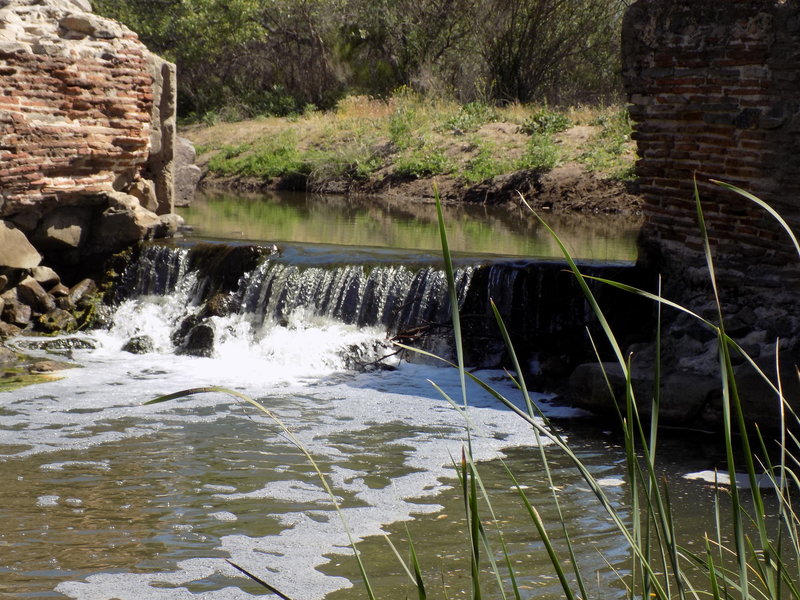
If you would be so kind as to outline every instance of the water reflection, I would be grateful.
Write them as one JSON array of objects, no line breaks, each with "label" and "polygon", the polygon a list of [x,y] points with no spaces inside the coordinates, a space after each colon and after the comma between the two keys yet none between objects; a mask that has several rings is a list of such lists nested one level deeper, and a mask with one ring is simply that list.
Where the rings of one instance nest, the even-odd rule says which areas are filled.
[{"label": "water reflection", "polygon": [[[199,196],[191,206],[180,211],[196,237],[278,242],[296,242],[438,251],[441,246],[433,204],[384,199],[273,193],[264,195],[243,195],[219,194]],[[560,257],[561,253],[554,241],[527,209],[468,205],[444,207],[451,250],[462,253],[533,257]],[[636,240],[642,221],[640,217],[619,215],[546,214],[547,220],[577,259],[603,261],[634,261],[637,255]]]}]

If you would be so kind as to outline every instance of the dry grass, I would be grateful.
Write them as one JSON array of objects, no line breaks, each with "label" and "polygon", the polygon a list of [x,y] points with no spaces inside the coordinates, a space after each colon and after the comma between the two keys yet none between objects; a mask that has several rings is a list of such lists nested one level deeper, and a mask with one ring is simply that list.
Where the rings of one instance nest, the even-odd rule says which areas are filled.
[{"label": "dry grass", "polygon": [[[266,156],[277,139],[291,140],[292,147],[280,146],[281,152],[291,151],[297,159],[288,166],[300,173],[315,174],[318,180],[357,179],[392,176],[419,177],[442,175],[477,182],[520,169],[548,170],[559,164],[582,163],[589,169],[614,177],[624,176],[632,163],[634,149],[620,119],[621,107],[602,108],[578,107],[556,112],[545,107],[514,104],[499,108],[475,103],[463,105],[402,92],[386,100],[362,96],[351,96],[341,100],[333,111],[311,111],[297,116],[190,126],[182,133],[197,145],[200,165],[211,163],[210,167],[219,174],[260,176],[251,159],[244,174],[242,161],[257,152],[263,157],[266,172],[274,175],[275,169]],[[543,116],[548,123],[557,122],[568,127],[563,132],[556,128],[530,132],[530,119]]]}]

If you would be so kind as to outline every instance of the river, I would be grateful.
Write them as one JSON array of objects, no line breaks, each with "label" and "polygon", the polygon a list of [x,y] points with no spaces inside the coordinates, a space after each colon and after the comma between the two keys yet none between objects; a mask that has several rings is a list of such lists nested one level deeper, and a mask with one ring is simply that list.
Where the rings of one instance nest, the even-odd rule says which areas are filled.
[{"label": "river", "polygon": [[[542,547],[499,460],[503,456],[547,521],[555,517],[531,427],[481,389],[470,384],[466,419],[431,383],[461,402],[456,371],[398,355],[385,340],[410,297],[426,299],[413,312],[418,320],[445,313],[433,207],[315,198],[204,197],[183,213],[194,232],[181,244],[151,246],[131,268],[128,293],[117,306],[111,329],[78,334],[62,341],[23,337],[14,342],[20,351],[76,364],[61,379],[0,395],[0,598],[150,599],[243,599],[266,593],[225,562],[228,558],[295,599],[314,600],[365,597],[342,521],[362,548],[368,574],[382,598],[405,597],[410,588],[399,562],[381,534],[388,533],[405,559],[409,535],[418,549],[432,597],[469,598],[463,504],[452,464],[458,463],[468,436],[496,510],[524,591],[532,598],[562,597]],[[448,210],[447,218],[464,294],[483,265],[555,260],[554,243],[525,214],[477,208]],[[567,519],[573,527],[579,556],[598,599],[626,597],[618,572],[625,574],[627,549],[592,495],[563,458],[548,448]],[[210,283],[193,266],[192,253],[206,239],[212,248],[262,246],[257,266],[231,284],[234,309],[204,318],[215,334],[209,357],[176,354],[174,335],[181,321],[200,312]],[[533,396],[557,423],[624,513],[624,457],[610,433],[586,426],[587,414],[551,403],[542,389]],[[636,221],[588,218],[559,222],[568,246],[587,264],[624,266],[635,260]],[[156,405],[143,404],[157,396],[200,386],[224,386],[259,400],[282,421],[316,459],[342,508],[338,515],[311,465],[276,423],[243,402],[223,393],[209,393]],[[709,491],[680,477],[709,463],[699,448],[665,470],[676,483],[675,502],[692,506]],[[474,373],[519,404],[520,394],[502,370],[479,370]],[[143,335],[153,344],[143,355],[122,351],[125,343]],[[335,289],[361,289],[356,300],[330,298]],[[353,370],[355,356],[359,364],[381,364],[382,368]]]}]

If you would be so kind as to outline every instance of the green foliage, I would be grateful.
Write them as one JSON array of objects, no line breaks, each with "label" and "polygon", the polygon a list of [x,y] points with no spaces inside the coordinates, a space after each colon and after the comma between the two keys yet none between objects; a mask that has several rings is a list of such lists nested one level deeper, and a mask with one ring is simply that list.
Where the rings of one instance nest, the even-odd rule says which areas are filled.
[{"label": "green foliage", "polygon": [[439,175],[451,172],[454,168],[454,164],[446,155],[441,148],[433,146],[429,144],[424,144],[419,147],[411,150],[405,153],[399,157],[395,164],[395,174],[401,177],[412,178],[418,178]]},{"label": "green foliage", "polygon": [[178,64],[179,114],[199,120],[212,111],[222,119],[299,113],[308,102],[327,110],[348,92],[384,97],[402,85],[429,96],[452,97],[461,102],[476,102],[476,112],[464,111],[450,126],[467,131],[491,118],[489,106],[514,101],[546,101],[555,104],[618,98],[620,94],[618,44],[623,0],[309,0],[94,0],[95,11],[118,20],[132,28],[153,51]]},{"label": "green foliage", "polygon": [[540,109],[528,118],[524,123],[521,128],[523,132],[529,135],[551,134],[558,133],[567,129],[572,126],[571,121],[568,116],[561,112],[553,111],[546,109]]},{"label": "green foliage", "polygon": [[591,139],[586,149],[577,159],[591,171],[601,171],[613,178],[626,180],[634,178],[634,163],[624,158],[632,146],[632,125],[628,111],[623,108],[603,112],[590,123],[601,128],[600,132]]},{"label": "green foliage", "polygon": [[363,181],[383,165],[383,158],[369,146],[358,144],[352,144],[343,147],[326,150],[318,150],[306,154],[305,159],[312,166],[309,176],[309,187],[313,189],[322,187],[330,181],[341,180]]},{"label": "green foliage", "polygon": [[514,171],[518,166],[512,161],[502,158],[496,157],[497,151],[493,145],[488,144],[484,144],[479,146],[477,154],[465,165],[463,172],[463,177],[468,181],[472,183],[478,183],[492,178],[502,174]]},{"label": "green foliage", "polygon": [[223,147],[208,163],[208,168],[213,172],[225,175],[234,175],[264,178],[270,178],[294,174],[308,173],[310,166],[303,158],[297,147],[295,137],[288,132],[275,137],[261,140],[257,146],[247,144]]},{"label": "green foliage", "polygon": [[547,171],[552,169],[558,164],[560,156],[559,150],[550,135],[532,135],[529,141],[524,155],[519,164],[520,168],[525,169],[530,169],[538,171]]},{"label": "green foliage", "polygon": [[389,139],[398,149],[402,150],[408,148],[413,145],[415,141],[412,137],[412,133],[416,127],[416,110],[411,106],[407,106],[403,105],[396,110],[389,119]]},{"label": "green foliage", "polygon": [[447,131],[454,131],[460,133],[468,132],[476,130],[484,124],[497,121],[498,117],[498,111],[493,107],[481,102],[469,102],[459,108],[459,112],[447,119],[440,129]]}]

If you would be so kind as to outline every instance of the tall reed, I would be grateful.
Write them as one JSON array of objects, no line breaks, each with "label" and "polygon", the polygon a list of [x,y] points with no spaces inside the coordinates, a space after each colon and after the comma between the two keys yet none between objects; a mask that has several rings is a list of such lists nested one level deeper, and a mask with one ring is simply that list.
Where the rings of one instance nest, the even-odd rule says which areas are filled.
[{"label": "tall reed", "polygon": [[[628,506],[625,513],[610,500],[596,478],[530,399],[521,369],[503,321],[495,307],[495,315],[510,355],[516,384],[525,399],[526,410],[520,409],[510,400],[468,372],[460,361],[456,367],[530,424],[536,437],[549,440],[568,457],[631,550],[629,573],[624,582],[630,598],[714,598],[761,599],[800,598],[797,569],[800,564],[800,522],[793,497],[799,484],[800,444],[787,424],[800,424],[781,391],[735,341],[727,335],[712,255],[700,198],[695,185],[695,204],[717,315],[713,322],[662,296],[616,282],[584,276],[556,233],[537,215],[541,223],[558,244],[587,301],[595,315],[625,377],[623,412],[619,413],[626,457]],[[640,417],[632,383],[630,358],[625,356],[617,339],[587,282],[589,278],[650,299],[658,304],[659,339],[662,306],[689,314],[714,333],[718,341],[721,386],[723,397],[723,433],[727,469],[730,474],[729,489],[716,485],[715,529],[702,536],[703,553],[692,550],[676,533],[676,523],[681,517],[672,510],[667,485],[659,480],[656,461],[658,433],[660,367],[656,367],[656,381],[649,424]],[[758,430],[747,428],[733,367],[733,355],[743,355],[774,392],[776,407],[783,419],[778,463],[757,466],[750,440],[752,435],[766,457],[767,444]],[[561,515],[559,524],[545,524],[510,470],[509,475],[517,488],[523,508],[541,539],[566,597],[588,599],[584,577],[569,534],[569,525]],[[800,245],[788,225],[772,208],[745,191],[719,183],[764,208],[783,227],[800,255]],[[472,524],[477,517],[477,489],[464,485],[468,519]],[[768,514],[761,484],[765,476],[778,504],[776,514]],[[479,477],[467,444],[464,463],[470,465],[469,471],[462,468],[462,479]],[[554,525],[563,533],[563,548],[557,549],[547,525]],[[519,598],[515,575],[511,569],[506,575],[515,597]],[[547,454],[542,451],[539,457],[553,489]],[[439,215],[446,265],[448,259],[445,224]],[[749,485],[743,487],[734,475],[743,468]],[[721,515],[726,500],[731,522],[726,524]],[[456,348],[460,345],[458,322],[454,319]],[[479,598],[480,582],[473,582],[474,598]],[[735,440],[739,440],[741,460],[734,453]],[[504,578],[491,563],[497,580]],[[558,495],[553,493],[553,501],[558,507]],[[723,542],[732,534],[732,543]]]},{"label": "tall reed", "polygon": [[[556,481],[544,439],[567,457],[630,550],[628,575],[620,575],[631,599],[671,599],[760,600],[799,599],[800,520],[794,498],[800,486],[800,442],[789,426],[800,425],[800,421],[783,395],[780,381],[776,385],[727,333],[700,197],[695,186],[695,205],[718,316],[713,322],[657,293],[641,290],[617,282],[585,276],[558,237],[537,214],[543,226],[554,238],[600,325],[625,378],[624,399],[614,399],[625,408],[619,414],[625,452],[628,501],[624,511],[607,494],[597,478],[531,398],[522,369],[498,309],[491,304],[511,362],[509,374],[524,400],[524,409],[465,368],[452,261],[440,201],[436,203],[446,276],[450,292],[456,362],[461,384],[461,396],[457,401],[435,384],[437,390],[469,424],[466,379],[470,379],[531,426],[559,522],[546,523],[526,493],[525,484],[506,466],[506,471],[519,496],[520,512],[541,540],[565,598],[588,600],[587,577],[571,538],[572,527],[562,513]],[[696,539],[679,539],[676,525],[681,517],[672,509],[668,487],[659,477],[657,464],[660,370],[657,365],[649,422],[640,417],[631,378],[631,365],[588,284],[589,279],[654,300],[659,314],[655,345],[660,346],[660,316],[662,308],[684,312],[712,331],[718,340],[726,464],[730,477],[729,488],[716,485],[714,529]],[[487,576],[498,585],[502,598],[523,598],[518,573],[493,509],[492,495],[484,484],[472,453],[472,440],[468,434],[459,463],[454,465],[464,500],[472,599],[484,598]],[[782,420],[778,463],[765,462],[759,469],[750,444],[752,438],[766,457],[767,444],[758,431],[747,428],[733,368],[733,355],[743,355],[773,391]],[[349,530],[333,491],[313,457],[282,422],[262,404],[240,393],[220,388],[196,388],[151,400],[151,404],[207,391],[225,392],[251,404],[275,421],[306,456],[329,495],[349,536]],[[430,593],[413,543],[409,543],[409,564],[389,541],[421,600]],[[780,223],[800,254],[800,245],[788,225],[775,211],[749,193],[726,184],[721,184],[762,207]],[[353,552],[369,598],[376,598],[359,552],[351,536]],[[770,515],[760,483],[765,477],[778,507]],[[498,549],[485,528],[485,512],[497,530]],[[236,567],[276,595],[287,597],[254,575]],[[741,486],[734,474],[743,469],[750,485]],[[742,459],[737,459],[733,448],[739,439]],[[700,541],[702,550],[692,550],[690,543]],[[418,349],[402,346],[408,350],[434,356]],[[722,515],[730,514],[730,524]]]}]

